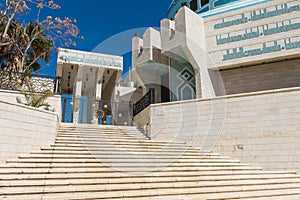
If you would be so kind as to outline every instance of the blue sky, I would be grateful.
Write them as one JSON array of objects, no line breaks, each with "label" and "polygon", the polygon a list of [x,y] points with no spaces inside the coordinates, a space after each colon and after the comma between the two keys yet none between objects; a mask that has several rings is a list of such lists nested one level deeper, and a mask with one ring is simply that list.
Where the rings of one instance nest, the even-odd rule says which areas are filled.
[{"label": "blue sky", "polygon": [[[110,0],[106,1],[102,0],[88,0],[84,1],[64,0],[55,0],[62,8],[59,10],[46,11],[53,16],[62,16],[60,17],[68,16],[77,19],[77,24],[81,33],[86,38],[83,40],[77,40],[77,47],[71,47],[69,48],[87,51],[92,51],[99,44],[115,35],[131,29],[146,27],[159,27],[160,20],[166,17],[167,11],[172,0],[153,0],[149,1],[143,0],[131,0],[127,1],[123,0]],[[123,42],[122,47],[118,47],[119,42],[115,42],[114,45],[100,45],[96,50],[105,53],[119,54],[122,55],[126,51],[118,51],[118,49],[126,49],[130,48],[132,36],[135,33],[131,31],[117,38]],[[43,69],[40,73],[51,75],[55,75],[56,61],[56,55],[53,55],[52,61],[50,66]],[[127,71],[131,63],[130,52],[125,53],[125,62],[124,71]],[[142,32],[143,28],[139,31]]]}]

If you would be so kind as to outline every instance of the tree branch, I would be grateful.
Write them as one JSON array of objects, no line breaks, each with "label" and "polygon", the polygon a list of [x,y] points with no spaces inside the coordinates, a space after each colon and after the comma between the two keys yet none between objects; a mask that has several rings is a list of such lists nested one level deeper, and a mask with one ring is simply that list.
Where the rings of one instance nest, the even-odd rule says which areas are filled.
[{"label": "tree branch", "polygon": [[11,42],[1,43],[0,42],[0,47],[6,46],[14,43],[12,40]]},{"label": "tree branch", "polygon": [[[41,30],[37,32],[36,31],[33,37],[31,39],[27,45],[27,46],[22,57],[22,59],[21,66],[24,67],[24,64],[27,54],[28,51],[32,45],[33,41],[35,40],[38,35],[38,34],[42,33],[42,30]],[[33,33],[38,27],[38,25],[36,25],[32,31]],[[26,70],[26,67],[23,69]]]},{"label": "tree branch", "polygon": [[8,30],[10,26],[12,21],[16,14],[18,10],[19,4],[20,6],[20,1],[18,0],[18,2],[15,6],[15,8],[12,14],[9,18],[4,31],[3,36],[5,39],[7,36]]}]

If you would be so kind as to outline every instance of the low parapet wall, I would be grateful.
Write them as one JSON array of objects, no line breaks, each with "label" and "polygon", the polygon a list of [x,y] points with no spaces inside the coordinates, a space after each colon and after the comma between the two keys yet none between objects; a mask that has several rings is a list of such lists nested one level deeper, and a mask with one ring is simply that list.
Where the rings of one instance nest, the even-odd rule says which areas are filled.
[{"label": "low parapet wall", "polygon": [[256,166],[260,166],[270,170],[297,170],[300,174],[300,88],[292,88],[288,89],[284,89],[252,93],[214,98],[152,105],[149,112],[144,113],[148,115],[150,112],[149,128],[152,140],[177,141],[183,141],[193,146],[200,147],[205,151],[215,151],[225,155],[240,159],[244,162],[248,162]]},{"label": "low parapet wall", "polygon": [[58,113],[50,112],[29,107],[19,104],[11,103],[0,101],[0,163],[4,163],[7,159],[14,158],[21,154],[28,154],[33,150],[37,150],[44,146],[48,146],[54,143],[56,136],[59,124],[59,117]]},{"label": "low parapet wall", "polygon": [[[0,89],[0,101],[15,103],[17,103],[17,98],[18,98],[24,103],[26,102],[24,94],[19,93],[21,92],[10,90],[6,90]],[[45,100],[50,105],[53,110],[54,108],[54,112],[59,113],[59,114],[61,118],[62,113],[61,108],[61,96],[59,95],[55,95],[51,97],[50,97]]]},{"label": "low parapet wall", "polygon": [[148,107],[141,112],[135,116],[134,117],[133,122],[134,120],[134,125],[138,127],[148,138],[151,138],[151,129],[150,131],[151,117],[150,119],[151,114],[150,111],[151,111],[150,107]]}]

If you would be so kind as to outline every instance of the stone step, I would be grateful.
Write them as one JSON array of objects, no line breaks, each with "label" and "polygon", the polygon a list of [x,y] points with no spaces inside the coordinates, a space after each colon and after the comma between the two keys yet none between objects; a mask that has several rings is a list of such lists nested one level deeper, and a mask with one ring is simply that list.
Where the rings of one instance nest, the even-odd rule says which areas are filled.
[{"label": "stone step", "polygon": [[[294,194],[284,195],[280,194],[282,195],[274,195],[276,196],[270,195],[266,195],[263,197],[250,197],[244,198],[242,199],[249,200],[280,200],[278,199],[283,200],[299,200],[300,198],[300,194]],[[234,200],[241,199],[239,198],[229,198],[232,200],[236,199]],[[222,200],[221,198],[217,198],[219,199],[210,199],[213,200]],[[227,197],[226,200],[229,200],[228,199]],[[193,199],[196,200],[196,199],[197,198]],[[224,197],[223,200],[224,200],[225,200]]]},{"label": "stone step", "polygon": [[[86,153],[95,152],[95,153],[99,152],[103,154],[104,155],[117,155],[122,154],[120,155],[128,154],[128,151],[123,151],[123,148],[115,148],[115,151],[108,151],[108,150],[97,147],[87,147],[89,148],[82,146],[71,147],[65,146],[59,146],[55,147],[42,147],[40,152],[49,151],[53,154],[56,152],[60,152],[63,153],[63,152]],[[176,155],[203,156],[203,157],[208,156],[220,156],[220,154],[216,153],[210,153],[195,151],[185,151],[187,150],[182,151],[182,150],[159,149],[155,151],[144,150],[136,151],[132,151],[129,153],[134,154],[144,155],[144,154],[148,155],[154,153],[154,152],[162,154],[167,155],[167,154]],[[36,153],[36,152],[37,151],[33,152]]]},{"label": "stone step", "polygon": [[174,190],[184,188],[192,188],[207,189],[207,192],[211,192],[216,191],[216,186],[217,188],[230,187],[234,191],[233,187],[247,188],[247,190],[260,190],[263,188],[269,189],[269,187],[278,189],[295,188],[300,188],[300,179],[278,179],[270,180],[263,179],[259,180],[240,180],[238,181],[234,180],[206,181],[194,181],[186,182],[176,181],[176,184],[167,182],[133,183],[119,183],[97,184],[66,185],[46,187],[48,186],[42,187],[29,186],[17,187],[1,187],[1,191],[2,195],[18,195],[27,194],[60,193],[65,193],[77,191],[88,192],[98,192],[123,191],[140,190],[167,189]]},{"label": "stone step", "polygon": [[59,130],[55,143],[49,147],[44,147],[39,151],[34,151],[29,155],[20,155],[18,159],[9,159],[6,164],[0,165],[0,199],[69,199],[177,199],[212,199],[246,199],[300,196],[300,176],[291,171],[286,172],[280,171],[264,171],[258,167],[253,167],[249,164],[215,153],[206,153],[197,148],[190,147],[184,143],[162,142],[156,142],[145,138],[136,127],[101,126],[89,125],[77,125],[63,124]]},{"label": "stone step", "polygon": [[[105,138],[87,139],[83,137],[83,138],[74,139],[72,138],[60,139],[62,138],[57,138],[55,142],[58,143],[81,143],[82,141],[90,143],[95,143],[108,142],[112,143],[112,142],[120,144],[132,144],[130,143],[136,144],[151,145],[160,146],[158,145],[165,146],[179,146],[190,147],[183,143],[178,143],[160,142],[155,142],[148,140],[142,140],[134,138],[129,138],[121,139],[111,138],[109,137]],[[193,147],[195,149],[199,149],[201,148],[197,148]]]},{"label": "stone step", "polygon": [[83,186],[77,188],[73,186],[63,187],[55,188],[57,187],[51,187],[35,188],[31,190],[0,190],[6,200],[8,195],[19,197],[26,195],[23,199],[31,197],[34,199],[43,194],[43,199],[50,199],[54,198],[59,199],[84,199],[88,198],[99,199],[125,198],[156,197],[160,196],[164,198],[168,195],[182,195],[197,194],[200,199],[226,199],[252,197],[274,196],[277,194],[300,194],[300,183],[272,184],[263,184],[247,185],[247,184],[239,186],[239,183],[235,182],[231,184],[218,186],[216,181],[215,184],[202,184],[195,183],[185,184],[187,183],[172,185],[165,184],[166,186],[161,185],[151,184],[141,187],[141,184],[132,184],[127,186],[127,190],[119,185],[108,185],[111,187],[104,187],[96,185],[83,187]]},{"label": "stone step", "polygon": [[99,144],[114,144],[122,146],[123,145],[124,146],[137,145],[142,146],[146,148],[150,146],[165,147],[180,147],[197,150],[201,150],[198,148],[190,147],[184,144],[175,144],[159,143],[155,143],[146,141],[134,140],[111,140],[99,139],[91,140],[83,138],[82,138],[74,140],[75,139],[65,139],[67,140],[58,139],[56,140],[56,144]]},{"label": "stone step", "polygon": [[[85,150],[79,151],[58,150],[51,149],[49,150],[36,151],[32,151],[30,155],[50,155],[73,156],[77,155],[79,156],[83,156],[98,155],[96,156],[101,155],[105,157],[110,156],[108,157],[115,156],[126,156],[129,154],[126,152],[122,151],[106,152],[108,151],[94,150],[89,151]],[[130,155],[141,156],[145,156],[159,154],[156,156],[164,156],[169,157],[167,156],[186,158],[197,158],[202,159],[200,158],[215,159],[230,159],[230,157],[226,156],[220,156],[219,154],[215,153],[188,153],[184,152],[180,154],[176,152],[165,152],[161,151],[159,152],[149,152],[151,153],[143,152],[131,152]]]},{"label": "stone step", "polygon": [[36,154],[32,153],[29,155],[22,155],[18,156],[19,159],[36,158],[61,158],[59,159],[68,158],[87,158],[89,157],[99,159],[148,159],[146,158],[152,159],[156,158],[157,159],[173,159],[171,160],[177,159],[175,160],[181,159],[187,162],[190,160],[193,162],[201,160],[202,163],[204,159],[207,163],[208,161],[215,162],[240,162],[240,160],[234,159],[228,159],[227,157],[215,156],[217,157],[211,156],[199,156],[201,155],[196,156],[176,155],[177,154],[165,155],[159,153],[156,155],[155,153],[146,155],[136,154],[130,154],[126,153],[113,155],[103,155],[100,151],[99,153],[95,152],[90,152],[92,153],[82,154],[61,154],[53,153],[51,154],[47,153],[43,154],[39,153]]},{"label": "stone step", "polygon": [[239,161],[235,161],[231,162],[226,160],[226,161],[221,160],[221,161],[217,160],[213,162],[210,160],[193,160],[193,163],[189,160],[184,161],[173,159],[166,159],[162,161],[161,159],[135,159],[134,161],[131,159],[99,159],[93,158],[87,159],[89,158],[66,159],[68,158],[63,159],[57,158],[29,158],[25,159],[10,159],[5,162],[10,163],[51,163],[49,164],[58,163],[69,163],[73,164],[84,163],[99,163],[110,164],[117,167],[146,167],[169,166],[180,166],[185,167],[183,166],[191,167],[189,166],[200,167],[213,167],[240,166],[250,166],[250,164],[244,163],[240,163]]},{"label": "stone step", "polygon": [[198,182],[231,181],[240,181],[238,180],[248,181],[252,183],[259,181],[264,181],[275,180],[284,182],[288,182],[290,181],[295,182],[300,180],[300,176],[294,176],[286,174],[281,174],[277,175],[277,174],[271,176],[269,175],[257,175],[236,175],[233,177],[229,175],[217,176],[201,176],[196,177],[192,176],[183,177],[185,176],[171,177],[154,177],[136,176],[120,177],[111,179],[107,178],[99,177],[80,179],[75,179],[69,178],[64,180],[62,179],[33,180],[24,182],[23,180],[5,180],[1,181],[1,185],[4,189],[4,187],[12,187],[45,186],[57,186],[80,185],[84,185],[115,184],[127,184],[136,183],[134,184],[141,183],[141,184],[148,183],[176,183],[177,181],[182,182]]},{"label": "stone step", "polygon": [[70,145],[77,146],[81,146],[83,145],[88,147],[92,146],[96,146],[100,148],[115,147],[134,148],[154,149],[168,149],[166,148],[173,149],[183,149],[200,152],[200,149],[198,149],[186,146],[173,145],[166,145],[154,144],[148,143],[150,144],[132,143],[124,143],[118,142],[120,143],[107,141],[91,142],[84,141],[72,142],[66,142],[62,141],[64,142],[57,142],[53,145],[50,146],[57,146],[61,145],[72,146]]},{"label": "stone step", "polygon": [[71,135],[63,134],[59,134],[58,136],[57,134],[57,139],[105,139],[109,138],[122,139],[131,139],[133,138],[141,140],[149,141],[148,139],[141,137],[129,135],[115,135],[97,134],[89,135],[81,134]]},{"label": "stone step", "polygon": [[165,152],[191,152],[195,153],[200,152],[200,150],[192,148],[186,147],[176,147],[160,146],[162,147],[156,146],[148,146],[150,147],[146,148],[143,146],[138,146],[130,145],[122,146],[117,144],[105,145],[95,144],[81,143],[83,144],[77,143],[72,144],[68,143],[55,143],[57,144],[50,145],[50,147],[54,147],[75,148],[79,148],[84,149],[90,151],[116,151],[125,150],[123,151],[138,152],[136,151],[145,152],[156,152],[160,151]]},{"label": "stone step", "polygon": [[[207,172],[208,174],[219,175],[224,175],[241,174],[245,175],[268,174],[285,175],[283,172],[268,172],[264,173],[260,168],[249,168],[249,167],[241,169],[240,173],[237,172],[237,168],[229,167],[203,167],[199,168],[193,167],[185,168],[187,167],[178,168],[180,167],[169,167],[167,168],[162,168],[154,173],[165,172],[173,172],[175,173],[170,175],[185,176],[190,176],[190,172],[195,172],[195,174],[198,174],[197,169],[200,175],[203,175],[203,172]],[[70,168],[56,167],[50,168],[39,166],[33,168],[29,167],[21,167],[17,168],[9,167],[11,168],[5,167],[0,168],[0,174],[6,175],[13,174],[34,174],[61,173],[105,173],[106,176],[108,173],[112,173],[117,171],[115,169],[104,166],[92,167],[84,167]],[[287,172],[286,175],[292,175],[295,176],[295,172]]]},{"label": "stone step", "polygon": [[[235,193],[230,195],[230,196],[223,192],[218,192],[217,191],[215,195],[209,195],[211,194],[205,195],[206,194],[198,195],[200,194],[172,195],[164,195],[162,199],[175,200],[181,199],[186,200],[203,200],[201,199],[210,200],[241,200],[239,199],[248,200],[299,200],[300,196],[299,191],[296,190],[298,189],[292,189],[284,190],[286,189],[283,190],[273,190],[274,193],[269,194],[271,193],[266,194],[262,191],[253,193],[251,191],[249,192],[235,192]],[[160,196],[153,196],[149,197],[141,197],[133,198],[135,197],[125,198],[113,198],[116,200],[132,200],[136,199],[141,200],[162,200]],[[101,199],[104,200],[105,198]]]},{"label": "stone step", "polygon": [[[288,187],[284,189],[273,189],[271,186],[270,190],[268,187],[269,192],[268,193],[264,190],[258,191],[252,192],[254,191],[236,192],[232,193],[228,193],[228,192],[224,194],[224,191],[222,195],[219,194],[214,197],[208,198],[206,199],[209,200],[216,200],[243,199],[264,198],[262,199],[269,200],[271,196],[273,198],[274,198],[277,200],[282,200],[282,197],[286,196],[290,197],[295,195],[300,196],[300,189],[296,187],[290,187],[286,186]],[[291,200],[293,199],[289,198],[285,197],[285,199]],[[195,200],[198,198],[192,198]],[[220,197],[215,197],[217,196],[219,196]]]},{"label": "stone step", "polygon": [[146,139],[144,135],[138,131],[125,132],[121,131],[117,131],[99,130],[87,130],[85,131],[79,130],[65,131],[59,130],[58,133],[59,136],[64,135],[71,135],[69,136],[78,135],[93,135],[91,136],[98,135],[108,135],[125,136],[130,136],[141,137]]},{"label": "stone step", "polygon": [[64,168],[62,167],[44,168],[41,166],[37,166],[34,168],[22,168],[14,169],[0,168],[2,181],[7,180],[21,180],[26,179],[30,180],[39,179],[59,179],[70,178],[74,179],[85,178],[113,178],[136,177],[190,177],[199,176],[203,177],[212,176],[228,176],[247,175],[251,176],[256,175],[269,175],[271,179],[273,175],[292,175],[296,177],[295,172],[269,171],[267,172],[260,169],[262,168],[255,168],[245,167],[241,168],[227,167],[214,167],[190,168],[182,167],[162,168],[156,171],[122,171],[102,166],[98,166],[97,168],[89,167],[82,167]]},{"label": "stone step", "polygon": [[240,160],[226,159],[218,159],[196,158],[183,158],[175,156],[171,157],[172,156],[166,157],[158,156],[154,155],[142,156],[144,157],[127,154],[127,155],[122,157],[118,156],[111,156],[109,157],[100,155],[86,156],[77,156],[79,155],[71,156],[48,155],[47,156],[35,155],[37,156],[31,155],[22,155],[18,157],[17,161],[21,162],[25,162],[29,161],[34,162],[37,160],[37,162],[59,162],[64,161],[69,163],[72,162],[76,163],[77,162],[84,162],[88,163],[96,161],[96,162],[109,163],[166,163],[181,163],[194,165],[192,164],[197,163],[207,163],[211,164],[224,163],[240,163]]},{"label": "stone step", "polygon": [[[187,155],[199,155],[198,151],[194,151],[183,149],[158,149],[160,148],[154,150],[141,148],[140,149],[136,148],[134,149],[126,148],[122,147],[122,148],[118,147],[112,148],[100,148],[97,146],[78,146],[70,145],[72,146],[62,145],[56,145],[58,146],[46,147],[42,147],[41,150],[44,151],[44,150],[51,151],[51,150],[55,152],[58,151],[65,151],[90,152],[101,153],[104,155],[126,154],[130,153],[131,154],[135,153],[136,154],[147,155],[155,153],[166,154]],[[205,153],[201,154],[201,153],[199,154],[205,156]]]},{"label": "stone step", "polygon": [[136,179],[140,180],[147,179],[153,180],[160,179],[185,180],[193,179],[202,180],[228,180],[249,179],[253,179],[258,178],[262,179],[285,178],[299,178],[299,175],[295,176],[295,173],[289,172],[286,173],[282,172],[265,172],[260,170],[234,171],[209,171],[209,169],[201,171],[193,171],[179,172],[169,171],[166,173],[163,171],[159,172],[137,173],[123,173],[112,171],[107,171],[99,169],[79,169],[75,172],[74,169],[52,169],[37,168],[33,169],[28,169],[21,171],[20,170],[14,171],[6,171],[2,173],[3,178],[0,183],[5,183],[17,181],[42,181],[51,180],[55,181],[68,180],[89,180],[102,179],[106,180],[119,179],[130,179],[134,180]]}]

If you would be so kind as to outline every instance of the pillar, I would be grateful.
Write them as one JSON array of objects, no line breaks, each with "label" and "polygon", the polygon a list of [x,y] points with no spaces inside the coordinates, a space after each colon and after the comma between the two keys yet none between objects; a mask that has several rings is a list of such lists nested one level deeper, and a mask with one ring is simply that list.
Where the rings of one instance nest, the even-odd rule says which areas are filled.
[{"label": "pillar", "polygon": [[78,121],[79,119],[80,106],[82,90],[83,70],[83,66],[81,65],[78,66],[78,71],[76,77],[74,85],[73,96],[73,122],[74,124],[78,124],[80,122]]},{"label": "pillar", "polygon": [[[102,88],[103,74],[105,70],[103,68],[99,68],[97,74],[96,79],[95,96],[95,101],[94,105],[97,106],[99,106],[99,102],[101,101],[102,97]],[[96,116],[96,112],[98,109],[96,106],[94,109],[93,120],[94,124],[98,124],[98,120]]]}]

